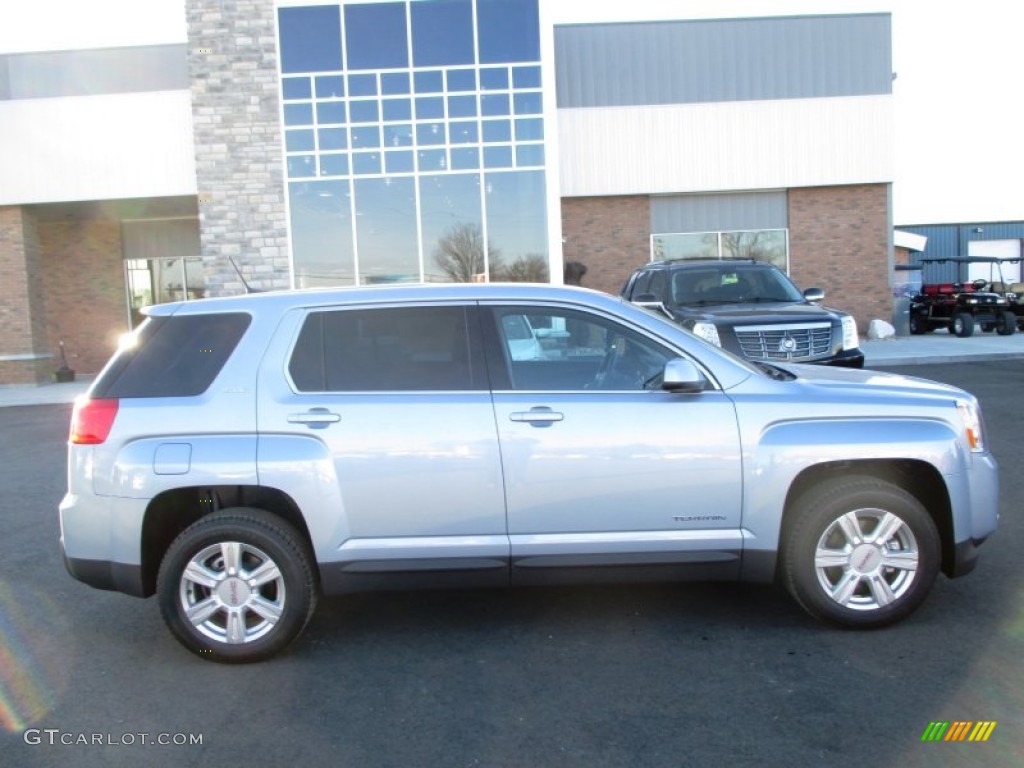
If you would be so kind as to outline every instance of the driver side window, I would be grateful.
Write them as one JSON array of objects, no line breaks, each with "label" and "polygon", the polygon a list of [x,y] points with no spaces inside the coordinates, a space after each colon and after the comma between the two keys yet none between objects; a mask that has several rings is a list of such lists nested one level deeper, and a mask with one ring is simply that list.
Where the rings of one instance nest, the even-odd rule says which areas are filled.
[{"label": "driver side window", "polygon": [[571,310],[517,307],[494,309],[493,331],[498,354],[489,354],[494,388],[527,391],[580,391],[585,390],[628,391],[658,388],[665,362],[678,355],[630,328],[601,317]]}]

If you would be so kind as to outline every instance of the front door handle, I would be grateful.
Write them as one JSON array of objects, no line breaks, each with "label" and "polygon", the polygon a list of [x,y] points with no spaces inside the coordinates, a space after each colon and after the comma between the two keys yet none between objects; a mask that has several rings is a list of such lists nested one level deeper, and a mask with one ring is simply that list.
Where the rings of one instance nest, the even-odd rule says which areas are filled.
[{"label": "front door handle", "polygon": [[555,422],[561,421],[565,418],[562,413],[554,411],[550,408],[546,406],[538,406],[532,408],[528,411],[512,412],[510,415],[510,421],[528,423],[536,427],[546,427]]},{"label": "front door handle", "polygon": [[312,428],[323,428],[332,423],[339,422],[341,418],[339,414],[331,412],[325,408],[313,408],[308,411],[301,413],[293,413],[288,415],[287,419],[289,423],[300,424],[304,424]]}]

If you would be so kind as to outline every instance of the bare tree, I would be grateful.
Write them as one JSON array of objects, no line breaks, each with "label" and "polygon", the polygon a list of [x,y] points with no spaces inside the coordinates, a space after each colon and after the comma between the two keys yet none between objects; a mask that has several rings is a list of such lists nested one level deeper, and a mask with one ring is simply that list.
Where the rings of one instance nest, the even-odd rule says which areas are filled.
[{"label": "bare tree", "polygon": [[[439,269],[453,282],[473,282],[481,279],[485,271],[483,237],[479,226],[472,223],[461,223],[453,226],[438,241],[433,252],[433,258]],[[488,265],[492,275],[500,271],[500,252],[488,246]]]},{"label": "bare tree", "polygon": [[530,254],[516,259],[510,266],[496,270],[492,267],[492,275],[494,279],[512,282],[524,282],[545,283],[549,281],[549,274],[547,260],[544,256],[537,254]]}]

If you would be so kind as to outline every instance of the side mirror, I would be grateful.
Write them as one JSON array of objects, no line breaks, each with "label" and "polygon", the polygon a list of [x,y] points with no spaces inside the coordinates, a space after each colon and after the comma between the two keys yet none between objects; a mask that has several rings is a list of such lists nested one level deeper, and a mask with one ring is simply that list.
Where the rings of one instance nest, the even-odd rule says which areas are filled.
[{"label": "side mirror", "polygon": [[819,302],[824,300],[825,294],[823,289],[819,288],[808,288],[803,293],[805,299],[809,302]]},{"label": "side mirror", "polygon": [[682,358],[675,358],[666,362],[663,373],[662,389],[669,392],[691,393],[704,391],[708,386],[708,380],[692,361]]}]

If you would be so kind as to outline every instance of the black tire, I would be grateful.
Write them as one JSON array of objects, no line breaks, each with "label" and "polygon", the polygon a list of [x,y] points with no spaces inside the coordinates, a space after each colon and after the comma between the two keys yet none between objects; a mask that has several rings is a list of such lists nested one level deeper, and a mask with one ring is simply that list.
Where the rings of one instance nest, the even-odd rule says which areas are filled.
[{"label": "black tire", "polygon": [[1005,310],[1000,313],[998,321],[996,325],[996,330],[999,335],[1011,335],[1016,332],[1017,324],[1017,318],[1010,310]]},{"label": "black tire", "polygon": [[[940,538],[934,521],[920,502],[901,487],[873,477],[853,476],[824,481],[801,496],[789,512],[781,544],[780,573],[782,582],[799,604],[813,617],[846,627],[871,628],[890,624],[908,616],[926,599],[940,568]],[[877,531],[884,520],[885,530]],[[876,532],[883,538],[875,541]]]},{"label": "black tire", "polygon": [[924,335],[932,330],[926,318],[922,316],[912,313],[909,318],[909,330],[911,335]]},{"label": "black tire", "polygon": [[[165,553],[158,575],[157,593],[162,615],[171,632],[186,648],[203,658],[225,663],[245,663],[265,660],[283,649],[300,635],[314,612],[318,594],[312,555],[301,536],[288,523],[262,509],[234,508],[213,513],[198,520],[179,535]],[[191,620],[187,615],[190,609],[199,609]]]},{"label": "black tire", "polygon": [[953,315],[952,322],[952,331],[958,337],[964,338],[972,336],[975,324],[973,316],[968,313],[962,312],[958,312]]}]

